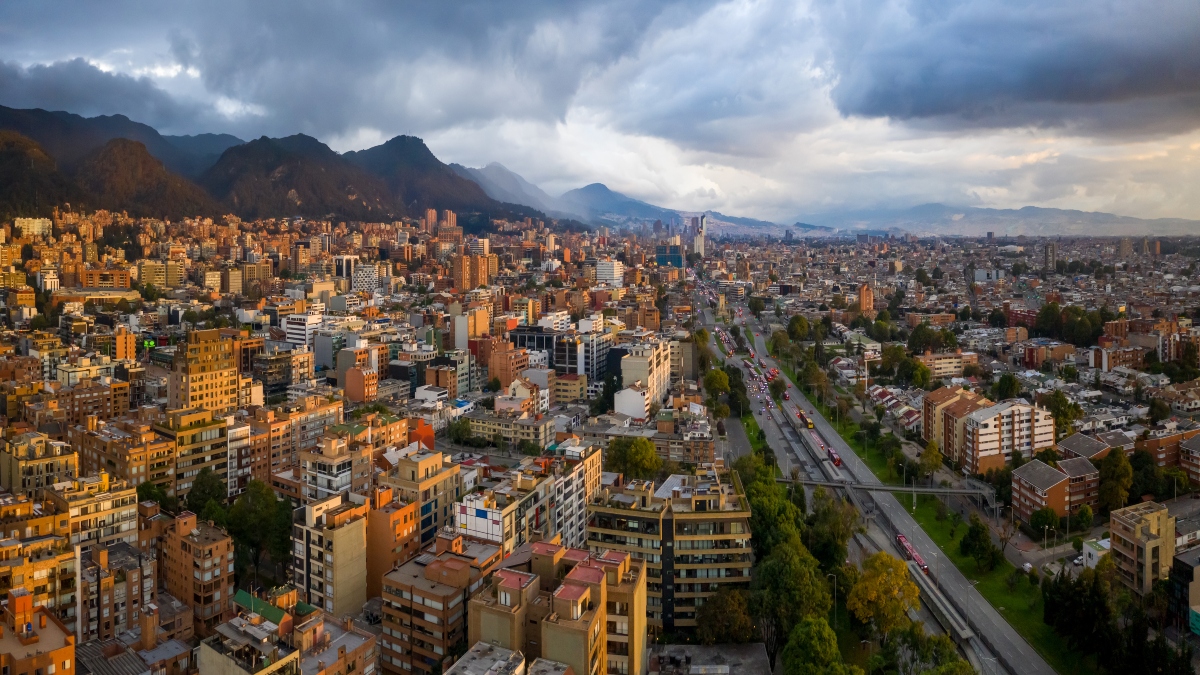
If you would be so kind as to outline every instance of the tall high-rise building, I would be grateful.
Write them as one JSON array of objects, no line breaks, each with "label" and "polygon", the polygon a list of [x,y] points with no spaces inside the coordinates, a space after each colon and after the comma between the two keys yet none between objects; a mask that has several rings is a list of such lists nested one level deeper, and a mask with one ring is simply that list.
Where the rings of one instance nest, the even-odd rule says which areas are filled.
[{"label": "tall high-rise building", "polygon": [[187,598],[193,609],[195,635],[206,638],[213,633],[218,625],[233,617],[233,604],[234,550],[232,540],[224,530],[199,520],[195,513],[184,511],[166,525],[160,548],[161,566],[159,576],[168,593],[177,598]]},{"label": "tall high-rise building", "polygon": [[334,276],[347,279],[352,279],[359,260],[358,255],[339,255],[333,257],[334,267]]},{"label": "tall high-rise building", "polygon": [[1127,258],[1133,256],[1133,245],[1130,238],[1127,237],[1120,240],[1118,248],[1118,257]]},{"label": "tall high-rise building", "polygon": [[860,311],[864,316],[873,316],[874,312],[874,295],[872,286],[868,281],[859,286],[858,293],[858,300]]},{"label": "tall high-rise building", "polygon": [[456,212],[449,210],[444,210],[442,213],[442,224],[448,227],[457,227],[456,216]]},{"label": "tall high-rise building", "polygon": [[697,220],[697,229],[693,241],[693,252],[702,257],[705,255],[705,241],[707,226],[707,215],[701,215]]},{"label": "tall high-rise building", "polygon": [[623,286],[624,278],[624,265],[621,261],[613,260],[601,260],[596,263],[596,279],[597,283],[617,287]]},{"label": "tall high-rise building", "polygon": [[1057,242],[1049,242],[1045,245],[1044,256],[1044,270],[1048,273],[1052,273],[1055,271],[1057,262]]},{"label": "tall high-rise building", "polygon": [[291,274],[306,274],[311,260],[309,242],[305,241],[294,242],[291,252],[290,267]]},{"label": "tall high-rise building", "polygon": [[168,409],[202,408],[217,413],[230,412],[236,408],[238,397],[238,364],[233,351],[233,339],[222,339],[219,329],[189,331],[185,342],[177,346],[168,380]]},{"label": "tall high-rise building", "polygon": [[296,510],[292,531],[294,553],[293,568],[294,582],[303,600],[338,617],[358,612],[366,600],[367,539],[366,534],[368,504],[353,501],[349,492],[332,495]]},{"label": "tall high-rise building", "polygon": [[436,231],[438,220],[438,215],[436,209],[427,209],[423,223],[423,231],[431,234]]}]

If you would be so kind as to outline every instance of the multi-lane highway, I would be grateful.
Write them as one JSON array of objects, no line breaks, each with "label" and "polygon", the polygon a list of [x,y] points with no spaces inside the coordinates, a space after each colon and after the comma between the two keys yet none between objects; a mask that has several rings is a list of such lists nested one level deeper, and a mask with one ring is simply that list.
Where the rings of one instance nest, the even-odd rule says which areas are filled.
[{"label": "multi-lane highway", "polygon": [[[965,617],[1006,671],[1023,674],[1051,675],[1055,672],[1032,647],[971,584],[952,563],[938,564],[939,549],[894,496],[886,492],[873,493],[873,501],[879,515],[888,522],[896,533],[904,533],[928,563],[942,591]],[[880,482],[824,417],[819,414],[797,387],[789,389],[792,398],[778,414],[795,414],[794,406],[799,405],[814,422],[815,429],[829,446],[839,454],[843,461],[842,469],[851,481],[872,484]],[[749,331],[757,357],[767,363],[768,367],[778,367],[768,355],[762,328],[745,327]],[[994,671],[997,665],[985,655],[981,667],[986,672]]]}]

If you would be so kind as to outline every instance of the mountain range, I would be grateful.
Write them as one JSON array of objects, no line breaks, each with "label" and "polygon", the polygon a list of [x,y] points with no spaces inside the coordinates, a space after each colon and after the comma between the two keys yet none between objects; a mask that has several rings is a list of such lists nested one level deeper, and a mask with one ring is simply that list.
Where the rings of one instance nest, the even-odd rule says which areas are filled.
[{"label": "mountain range", "polygon": [[469,227],[483,227],[492,217],[578,220],[593,225],[636,225],[659,220],[672,225],[701,214],[707,215],[713,235],[782,235],[786,228],[801,237],[864,232],[904,232],[924,235],[981,236],[990,231],[1000,236],[1115,235],[1137,234],[1182,235],[1200,233],[1200,221],[1180,219],[1148,220],[1102,213],[1028,207],[1012,210],[927,204],[907,208],[843,210],[801,216],[791,225],[708,212],[677,211],[632,198],[596,182],[554,197],[498,162],[477,169],[441,162],[418,137],[399,136],[372,148],[339,154],[316,139],[302,134],[246,141],[227,134],[171,136],[120,115],[87,118],[67,112],[0,107],[0,218],[46,214],[60,204],[128,211],[130,215],[172,218],[231,213],[247,218],[296,216],[378,221],[422,214],[426,208],[455,210]]}]

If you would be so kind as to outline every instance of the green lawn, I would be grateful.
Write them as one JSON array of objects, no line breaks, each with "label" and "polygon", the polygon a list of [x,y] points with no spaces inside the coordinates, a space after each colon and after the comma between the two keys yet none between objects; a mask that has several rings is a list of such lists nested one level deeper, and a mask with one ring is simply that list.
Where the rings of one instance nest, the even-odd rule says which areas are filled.
[{"label": "green lawn", "polygon": [[[991,571],[980,571],[974,560],[959,553],[958,544],[967,529],[967,523],[960,524],[951,538],[951,520],[938,521],[936,517],[936,497],[927,495],[918,496],[916,513],[912,514],[922,528],[968,579],[978,582],[975,587],[1035,649],[1058,673],[1097,673],[1096,664],[1068,647],[1064,640],[1043,622],[1043,605],[1039,588],[1028,583],[1024,576],[1012,591],[1005,580],[1013,573],[1015,566],[1006,560]],[[911,505],[911,496],[898,491],[895,496],[906,506]],[[934,565],[935,561],[926,559],[927,563]]]}]

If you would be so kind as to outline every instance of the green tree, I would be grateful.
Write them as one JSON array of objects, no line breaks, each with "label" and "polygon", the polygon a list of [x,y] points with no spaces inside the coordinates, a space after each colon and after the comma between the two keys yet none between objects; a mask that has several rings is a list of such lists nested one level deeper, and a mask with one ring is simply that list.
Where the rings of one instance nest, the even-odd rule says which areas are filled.
[{"label": "green tree", "polygon": [[862,574],[851,589],[846,600],[847,609],[862,623],[871,625],[886,639],[890,633],[907,625],[909,621],[908,612],[919,609],[919,589],[912,580],[905,563],[885,552],[879,552],[864,560]]},{"label": "green tree", "polygon": [[647,439],[640,437],[636,438],[615,438],[610,441],[605,452],[607,470],[623,474],[628,479],[648,479],[654,476],[661,467],[662,461],[657,454],[653,443]]},{"label": "green tree", "polygon": [[697,636],[701,643],[706,645],[721,644],[741,644],[754,641],[757,636],[745,593],[739,590],[724,587],[715,594],[707,599],[696,612]]},{"label": "green tree", "polygon": [[988,314],[988,322],[991,327],[1002,328],[1007,326],[1007,316],[1001,308],[995,308]]},{"label": "green tree", "polygon": [[1074,422],[1082,418],[1083,411],[1080,405],[1070,400],[1061,390],[1056,390],[1050,393],[1040,396],[1039,401],[1040,405],[1048,410],[1054,417],[1056,436],[1056,440],[1069,434],[1073,427]]},{"label": "green tree", "polygon": [[824,617],[809,616],[804,618],[791,632],[782,654],[782,663],[783,675],[861,675],[863,671],[856,666],[844,664],[838,647],[837,636]]},{"label": "green tree", "polygon": [[1075,531],[1085,531],[1091,528],[1094,517],[1091,507],[1084,503],[1071,518],[1071,529]]},{"label": "green tree", "polygon": [[759,297],[751,297],[748,302],[748,308],[753,313],[756,318],[760,317],[762,312],[765,308],[765,304],[763,299]]},{"label": "green tree", "polygon": [[921,454],[919,463],[921,474],[931,476],[935,474],[937,469],[941,467],[943,460],[943,456],[935,440],[930,440],[923,452]]},{"label": "green tree", "polygon": [[[252,480],[230,509],[228,515],[229,532],[236,545],[246,551],[248,563],[256,566],[261,563],[263,554],[269,547],[279,519],[276,513],[280,507],[272,488],[262,481]],[[279,559],[275,559],[276,563],[286,563],[287,555],[285,554]]]},{"label": "green tree", "polygon": [[841,566],[846,558],[848,543],[855,533],[864,530],[857,511],[850,502],[826,490],[822,487],[817,487],[812,494],[811,512],[806,520],[804,531],[804,540],[808,549],[817,560],[824,571],[832,571]]},{"label": "green tree", "polygon": [[809,339],[810,329],[808,321],[804,316],[797,314],[790,318],[787,329],[787,332],[791,340],[798,342]]},{"label": "green tree", "polygon": [[161,487],[156,484],[146,481],[137,486],[136,491],[139,502],[148,501],[153,501],[157,503],[162,510],[172,513],[178,513],[178,501],[176,497],[167,494]]},{"label": "green tree", "polygon": [[203,510],[210,500],[214,500],[221,504],[225,504],[228,498],[227,485],[223,479],[209,468],[205,466],[194,479],[191,489],[186,496],[186,507],[192,512],[198,514]]},{"label": "green tree", "polygon": [[1152,423],[1156,424],[1161,421],[1171,416],[1171,409],[1169,404],[1164,400],[1160,398],[1155,398],[1150,401],[1149,414]]},{"label": "green tree", "polygon": [[465,417],[450,423],[447,426],[447,434],[449,439],[452,443],[461,444],[471,438],[471,433],[469,421]]},{"label": "green tree", "polygon": [[960,541],[959,549],[961,554],[973,558],[980,570],[990,570],[1002,560],[1002,551],[993,544],[987,525],[980,518],[977,514],[971,513],[968,530]]},{"label": "green tree", "polygon": [[1133,470],[1124,452],[1119,447],[1109,451],[1100,464],[1099,471],[1100,482],[1098,500],[1102,512],[1107,513],[1124,507],[1127,502],[1130,488],[1133,482]]},{"label": "green tree", "polygon": [[787,385],[782,378],[776,378],[769,383],[769,392],[774,399],[779,399],[787,389]]},{"label": "green tree", "polygon": [[493,392],[498,392],[503,386],[500,381],[498,377],[492,377],[488,383],[488,389]]},{"label": "green tree", "polygon": [[1052,508],[1046,507],[1033,512],[1030,518],[1030,528],[1036,533],[1042,533],[1046,529],[1056,529],[1059,523],[1059,518],[1057,512]]},{"label": "green tree", "polygon": [[1005,372],[993,386],[993,395],[996,401],[1001,401],[1017,397],[1020,393],[1021,388],[1019,380],[1014,374]]},{"label": "green tree", "polygon": [[913,386],[923,389],[930,389],[933,382],[932,373],[930,369],[922,363],[910,360],[914,362],[911,379]]},{"label": "green tree", "polygon": [[831,606],[829,588],[816,560],[805,548],[798,538],[794,536],[776,546],[757,568],[752,582],[753,600],[752,606],[772,665],[794,627],[807,616],[826,616]]},{"label": "green tree", "polygon": [[714,399],[719,396],[730,392],[730,383],[727,373],[719,369],[713,369],[704,374],[704,388],[708,393],[710,397]]}]

